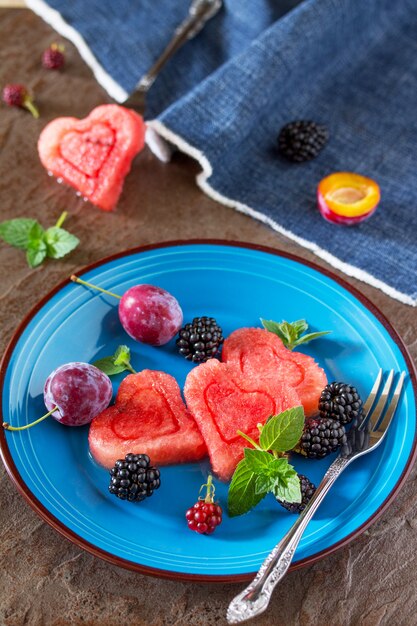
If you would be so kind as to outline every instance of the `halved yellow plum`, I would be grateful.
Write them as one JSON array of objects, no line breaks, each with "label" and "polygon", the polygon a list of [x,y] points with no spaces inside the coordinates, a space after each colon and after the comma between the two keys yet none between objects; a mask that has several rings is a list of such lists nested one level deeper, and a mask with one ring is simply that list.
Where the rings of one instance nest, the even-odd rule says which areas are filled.
[{"label": "halved yellow plum", "polygon": [[318,207],[323,217],[330,222],[347,225],[351,225],[356,224],[370,217],[376,209],[380,199],[380,189],[377,183],[371,179],[355,173],[347,172],[338,172],[330,175],[320,181],[317,190]]}]

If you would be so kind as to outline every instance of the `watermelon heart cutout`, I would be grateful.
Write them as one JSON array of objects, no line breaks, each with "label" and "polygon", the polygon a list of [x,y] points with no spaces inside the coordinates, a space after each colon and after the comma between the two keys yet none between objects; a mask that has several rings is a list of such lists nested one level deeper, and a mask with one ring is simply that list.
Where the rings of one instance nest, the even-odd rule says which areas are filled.
[{"label": "watermelon heart cutout", "polygon": [[184,394],[188,408],[196,421],[206,443],[213,471],[222,480],[226,481],[230,479],[237,464],[243,457],[245,448],[248,444],[246,440],[236,433],[239,430],[257,440],[259,435],[257,424],[266,422],[268,417],[300,404],[297,393],[293,388],[275,383],[271,385],[268,381],[263,381],[258,388],[248,382],[247,378],[241,374],[236,366],[224,363],[212,359],[194,368],[187,376],[184,388]]},{"label": "watermelon heart cutout", "polygon": [[198,461],[207,454],[207,449],[195,422],[188,412],[175,379],[167,373],[153,370],[144,370],[138,373],[126,376],[121,383],[114,404],[95,417],[90,426],[89,435],[89,445],[92,456],[101,465],[110,469],[118,459],[123,459],[127,453],[145,453],[150,457],[153,464],[163,465]]},{"label": "watermelon heart cutout", "polygon": [[261,388],[266,380],[269,385],[282,384],[293,387],[298,395],[307,418],[318,413],[318,403],[321,392],[327,384],[327,378],[323,369],[319,367],[312,357],[299,352],[288,350],[277,335],[265,329],[257,328],[240,328],[230,334],[224,343],[222,350],[222,361],[236,367],[247,381],[247,385]]},{"label": "watermelon heart cutout", "polygon": [[77,189],[78,193],[102,209],[108,211],[115,207],[122,191],[124,180],[130,169],[133,158],[144,147],[145,133],[145,125],[142,117],[132,110],[116,105],[102,105],[96,108],[83,120],[71,117],[57,118],[49,123],[42,131],[38,141],[38,150],[41,161],[47,171]]}]

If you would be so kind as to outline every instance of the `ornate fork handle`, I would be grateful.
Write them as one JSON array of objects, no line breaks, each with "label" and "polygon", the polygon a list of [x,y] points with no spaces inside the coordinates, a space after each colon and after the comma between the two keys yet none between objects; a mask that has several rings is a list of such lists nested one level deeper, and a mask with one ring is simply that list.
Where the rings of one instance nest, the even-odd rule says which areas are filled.
[{"label": "ornate fork handle", "polygon": [[332,485],[349,463],[351,459],[339,456],[331,465],[324,476],[309,504],[300,515],[296,522],[268,556],[262,565],[255,578],[246,589],[236,596],[229,606],[227,614],[228,622],[232,624],[239,623],[251,618],[261,613],[267,608],[273,591],[278,582],[282,579],[289,567],[299,542],[306,527]]},{"label": "ornate fork handle", "polygon": [[193,0],[188,14],[184,21],[178,26],[174,33],[173,37],[165,49],[153,65],[143,77],[137,85],[136,90],[140,92],[147,92],[156,79],[159,73],[166,63],[187,40],[193,38],[203,27],[208,20],[215,15],[222,5],[222,0]]}]

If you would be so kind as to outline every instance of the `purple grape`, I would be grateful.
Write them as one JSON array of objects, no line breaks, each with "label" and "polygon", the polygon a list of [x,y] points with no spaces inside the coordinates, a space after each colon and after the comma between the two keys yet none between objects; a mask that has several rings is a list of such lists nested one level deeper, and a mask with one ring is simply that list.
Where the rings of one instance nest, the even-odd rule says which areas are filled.
[{"label": "purple grape", "polygon": [[112,397],[112,385],[108,376],[96,367],[87,363],[77,362],[72,362],[59,367],[50,374],[45,383],[44,390],[44,402],[49,411],[55,407],[59,409],[51,414],[58,422],[70,426],[80,426],[88,423],[109,405]]},{"label": "purple grape", "polygon": [[119,306],[119,318],[126,332],[134,339],[143,343],[158,346],[165,344],[177,334],[182,325],[183,315],[181,308],[176,298],[162,288],[147,284],[141,284],[132,287],[125,292],[121,299]]}]

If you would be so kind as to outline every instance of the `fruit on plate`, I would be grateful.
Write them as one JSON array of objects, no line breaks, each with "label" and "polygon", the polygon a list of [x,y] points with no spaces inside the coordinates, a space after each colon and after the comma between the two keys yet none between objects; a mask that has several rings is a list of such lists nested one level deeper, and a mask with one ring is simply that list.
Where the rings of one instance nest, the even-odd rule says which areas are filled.
[{"label": "fruit on plate", "polygon": [[187,323],[184,327],[179,330],[179,336],[176,342],[180,354],[190,361],[198,363],[207,361],[209,359],[215,357],[220,347],[224,340],[221,327],[219,326],[214,318],[205,316],[194,318],[191,323]]},{"label": "fruit on plate", "polygon": [[188,412],[181,397],[180,390],[175,379],[167,373],[150,370],[144,370],[138,373],[126,376],[120,385],[115,404],[105,410],[91,422],[89,434],[89,445],[92,456],[100,464],[109,469],[113,466],[116,460],[124,458],[127,453],[147,454],[156,465],[193,462],[202,459],[207,452],[205,444],[194,421]]},{"label": "fruit on plate", "polygon": [[75,188],[84,197],[88,199],[95,205],[106,211],[112,210],[116,205],[122,190],[124,180],[130,169],[133,158],[144,147],[145,127],[142,117],[132,110],[113,104],[97,106],[86,118],[82,120],[72,117],[57,118],[45,126],[38,140],[38,150],[40,159],[46,170]]},{"label": "fruit on plate", "polygon": [[344,428],[339,421],[327,418],[322,418],[310,418],[306,423],[299,444],[293,449],[297,452],[311,459],[320,459],[335,451],[347,441]]},{"label": "fruit on plate", "polygon": [[377,183],[371,179],[355,173],[345,172],[338,172],[330,175],[320,181],[317,190],[317,198],[319,210],[324,218],[333,223],[348,225],[355,225],[367,219],[374,213],[380,200],[380,189]]},{"label": "fruit on plate", "polygon": [[245,441],[236,431],[243,431],[253,438],[259,434],[257,424],[265,422],[269,416],[279,413],[286,409],[300,404],[297,392],[290,386],[285,387],[275,380],[272,385],[265,379],[258,387],[253,382],[249,385],[248,377],[244,377],[235,366],[220,362],[214,358],[194,368],[187,376],[184,388],[184,394],[188,408],[198,425],[206,443],[214,473],[222,480],[226,481],[230,478],[237,464],[243,458]]},{"label": "fruit on plate", "polygon": [[44,401],[49,412],[34,422],[20,427],[13,427],[6,423],[4,427],[9,430],[22,430],[32,427],[50,415],[59,422],[68,426],[80,426],[90,423],[93,418],[104,410],[110,403],[112,396],[112,385],[108,376],[96,367],[90,364],[81,362],[72,362],[60,366],[49,375],[44,385]]},{"label": "fruit on plate", "polygon": [[307,417],[316,414],[320,395],[327,382],[325,372],[317,364],[312,357],[299,352],[288,350],[277,335],[264,329],[258,328],[240,328],[231,333],[225,340],[222,351],[222,361],[237,367],[248,382],[247,384],[256,388],[262,388],[263,382],[267,380],[270,385],[284,385],[293,387],[297,394]]},{"label": "fruit on plate", "polygon": [[126,332],[134,339],[140,342],[156,346],[164,345],[176,335],[183,321],[183,315],[181,307],[175,297],[167,291],[157,286],[142,284],[131,287],[121,296],[85,281],[72,274],[71,281],[96,289],[120,300],[118,312],[121,323]]},{"label": "fruit on plate", "polygon": [[119,317],[123,327],[130,336],[140,342],[156,346],[164,345],[176,335],[183,322],[183,315],[182,310],[176,298],[167,291],[159,287],[146,284],[141,284],[132,287],[125,292],[121,299],[119,306]]},{"label": "fruit on plate", "polygon": [[278,503],[288,511],[291,513],[298,514],[304,510],[314,494],[316,490],[316,486],[304,475],[298,473],[298,477],[300,481],[300,485],[301,495],[302,498],[300,503],[295,502],[291,503],[276,498]]},{"label": "fruit on plate", "polygon": [[145,454],[136,454],[128,453],[124,459],[120,459],[116,461],[114,466],[110,471],[110,477],[109,492],[121,499],[133,502],[140,502],[151,496],[160,486],[160,473],[159,469],[151,465],[149,456]]},{"label": "fruit on plate", "polygon": [[355,387],[346,383],[338,382],[330,382],[323,390],[320,396],[318,409],[319,408],[320,417],[338,420],[343,425],[348,424],[359,417],[362,413],[362,401]]},{"label": "fruit on plate", "polygon": [[206,484],[202,485],[200,491],[206,487],[206,493],[203,499],[201,496],[194,505],[187,510],[185,515],[189,529],[200,534],[212,534],[217,527],[222,521],[222,509],[219,505],[214,503],[215,489],[212,480],[212,476],[210,473]]}]

